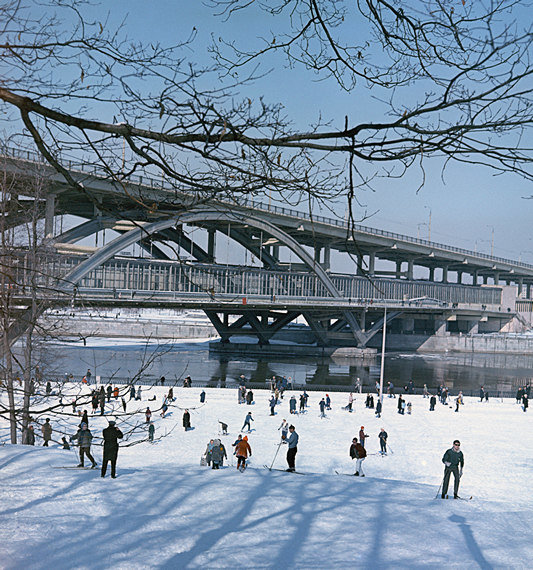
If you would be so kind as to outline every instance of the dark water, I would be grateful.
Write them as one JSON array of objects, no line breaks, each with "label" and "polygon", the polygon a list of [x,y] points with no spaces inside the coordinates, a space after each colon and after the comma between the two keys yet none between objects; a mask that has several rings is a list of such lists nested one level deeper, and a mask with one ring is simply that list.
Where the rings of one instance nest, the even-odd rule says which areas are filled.
[{"label": "dark water", "polygon": [[[251,382],[261,383],[275,375],[291,377],[295,385],[352,387],[359,376],[364,386],[374,386],[380,372],[380,357],[360,359],[328,358],[283,359],[279,357],[269,357],[264,359],[240,357],[233,359],[215,354],[209,354],[208,343],[190,343],[156,346],[105,344],[103,340],[98,346],[84,347],[69,345],[48,345],[43,352],[43,366],[51,377],[62,378],[67,371],[80,379],[89,367],[94,377],[99,374],[103,381],[111,377],[128,380],[142,369],[142,376],[157,378],[164,375],[169,383],[190,374],[192,379],[211,386],[233,386],[242,373]],[[404,386],[411,379],[419,389],[425,384],[431,389],[442,383],[454,390],[477,393],[481,384],[494,393],[514,391],[533,377],[533,356],[473,354],[434,354],[393,353],[385,356],[385,382],[391,381],[398,387]]]}]

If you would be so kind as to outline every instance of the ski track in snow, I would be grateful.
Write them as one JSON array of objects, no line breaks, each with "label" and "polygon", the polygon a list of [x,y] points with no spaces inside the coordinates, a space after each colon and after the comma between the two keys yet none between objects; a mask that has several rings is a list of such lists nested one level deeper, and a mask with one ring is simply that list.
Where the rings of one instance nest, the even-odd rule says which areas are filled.
[{"label": "ski track in snow", "polygon": [[[533,498],[528,485],[533,472],[531,412],[525,413],[512,400],[480,402],[467,397],[459,413],[438,403],[435,413],[421,396],[406,396],[413,404],[413,414],[402,416],[396,413],[396,399],[385,398],[383,418],[364,408],[364,395],[357,395],[354,414],[344,411],[348,394],[330,393],[333,409],[321,420],[317,404],[324,394],[311,391],[306,415],[291,416],[288,412],[289,391],[271,418],[268,405],[269,391],[254,390],[255,406],[238,405],[236,390],[206,388],[207,404],[191,412],[193,430],[185,433],[181,425],[182,410],[171,406],[171,415],[163,420],[155,412],[156,437],[172,432],[154,445],[146,443],[120,449],[116,479],[102,479],[98,470],[52,469],[78,463],[74,451],[65,451],[56,446],[48,448],[23,446],[0,445],[0,565],[1,569],[264,568],[529,568],[533,550]],[[456,437],[461,441],[466,464],[459,494],[473,501],[434,500],[443,474],[442,455]],[[300,436],[296,466],[306,477],[262,468],[271,464],[279,441],[281,419],[294,423]],[[378,431],[385,426],[393,452],[386,457],[371,454],[363,464],[366,478],[337,476],[334,472],[353,473],[355,467],[348,455],[349,444],[364,424],[369,454],[379,451]],[[231,447],[249,409],[253,414],[252,432],[248,435],[253,455],[244,474],[236,470]],[[207,443],[213,437],[221,437],[230,458],[223,469],[217,471],[198,465]],[[128,409],[158,408],[167,388],[146,389],[143,402],[128,402]],[[200,388],[174,388],[179,408],[199,406]],[[98,415],[90,418],[90,428],[97,437],[108,422]],[[285,469],[286,445],[282,445],[273,467]],[[229,436],[218,436],[218,419],[229,425]],[[141,424],[129,442],[147,437]],[[8,440],[7,424],[0,423],[0,441]],[[92,453],[100,465],[101,447],[93,444]],[[71,417],[69,433],[74,433],[79,419]],[[158,402],[145,401],[156,393]]]}]

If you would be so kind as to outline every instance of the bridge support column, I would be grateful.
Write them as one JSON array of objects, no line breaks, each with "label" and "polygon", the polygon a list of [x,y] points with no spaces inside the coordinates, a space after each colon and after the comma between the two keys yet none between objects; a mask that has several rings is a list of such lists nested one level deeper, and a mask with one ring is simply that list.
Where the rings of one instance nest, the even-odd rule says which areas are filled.
[{"label": "bridge support column", "polygon": [[499,272],[495,272],[493,275],[494,283],[494,285],[498,285],[500,280],[500,276]]},{"label": "bridge support column", "polygon": [[370,276],[374,276],[375,272],[375,253],[373,252],[372,251],[369,255],[369,267],[368,272]]},{"label": "bridge support column", "polygon": [[457,282],[458,284],[462,284],[462,280],[463,272],[461,271],[457,271]]},{"label": "bridge support column", "polygon": [[478,334],[479,330],[479,321],[470,321],[469,324],[469,334]]},{"label": "bridge support column", "polygon": [[477,286],[478,284],[478,271],[476,270],[475,269],[472,273],[472,284],[473,286]]},{"label": "bridge support column", "polygon": [[356,256],[357,262],[357,266],[356,275],[359,276],[363,275],[364,260],[362,255],[358,255]]},{"label": "bridge support column", "polygon": [[209,259],[213,264],[215,261],[216,239],[216,230],[214,229],[209,229],[208,232],[208,255]]},{"label": "bridge support column", "polygon": [[445,319],[441,317],[436,317],[434,322],[435,326],[435,336],[445,336],[446,330],[446,319]]},{"label": "bridge support column", "polygon": [[331,247],[328,245],[324,247],[324,254],[323,269],[327,271],[330,269]]},{"label": "bridge support column", "polygon": [[517,295],[520,296],[522,292],[523,288],[523,278],[518,278],[517,282],[518,288],[518,290]]},{"label": "bridge support column", "polygon": [[314,251],[314,260],[316,264],[319,264],[320,262],[321,247],[317,246],[315,246]]},{"label": "bridge support column", "polygon": [[402,320],[402,328],[403,332],[408,333],[413,333],[414,329],[414,319],[412,318],[407,318]]},{"label": "bridge support column", "polygon": [[528,299],[531,299],[531,283],[527,283],[526,288],[526,295]]},{"label": "bridge support column", "polygon": [[488,277],[487,275],[483,275],[483,284],[485,284],[485,286],[488,282]]},{"label": "bridge support column", "polygon": [[407,279],[409,280],[413,280],[414,276],[414,263],[412,259],[409,259],[408,261],[407,274]]},{"label": "bridge support column", "polygon": [[429,281],[434,281],[434,268],[429,268]]},{"label": "bridge support column", "polygon": [[448,266],[446,265],[445,264],[442,268],[442,283],[448,283]]},{"label": "bridge support column", "polygon": [[397,261],[396,264],[396,276],[395,274],[396,279],[400,279],[401,277],[401,269],[402,263],[401,261]]},{"label": "bridge support column", "polygon": [[45,238],[52,238],[54,229],[53,225],[55,213],[55,204],[56,196],[53,194],[47,194],[46,198],[45,213]]}]

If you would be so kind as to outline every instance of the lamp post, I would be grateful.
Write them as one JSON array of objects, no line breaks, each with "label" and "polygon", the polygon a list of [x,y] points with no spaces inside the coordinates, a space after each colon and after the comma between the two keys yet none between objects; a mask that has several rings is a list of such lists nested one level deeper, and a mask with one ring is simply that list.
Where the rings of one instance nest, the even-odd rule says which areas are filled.
[{"label": "lamp post", "polygon": [[380,371],[380,392],[379,396],[382,403],[383,401],[383,392],[384,370],[385,348],[386,331],[387,313],[387,307],[385,307],[384,312],[383,328],[382,339],[381,364]]},{"label": "lamp post", "polygon": [[429,210],[428,229],[428,241],[431,241],[431,227],[432,211],[430,207],[429,206],[425,206],[423,207]]},{"label": "lamp post", "polygon": [[485,226],[491,229],[491,257],[493,257],[494,247],[494,226],[490,225]]}]

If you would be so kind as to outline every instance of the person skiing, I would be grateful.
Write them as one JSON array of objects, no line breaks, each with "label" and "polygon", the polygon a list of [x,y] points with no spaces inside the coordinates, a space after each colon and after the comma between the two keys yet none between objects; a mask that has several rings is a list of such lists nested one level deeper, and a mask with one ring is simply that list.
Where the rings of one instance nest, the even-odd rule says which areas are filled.
[{"label": "person skiing", "polygon": [[359,440],[362,447],[365,447],[365,439],[369,437],[364,431],[364,426],[361,426],[361,428],[359,432]]},{"label": "person skiing", "polygon": [[252,417],[252,413],[251,411],[246,415],[244,423],[241,429],[241,431],[245,431],[244,430],[247,425],[249,433],[251,430],[251,426],[250,422],[253,421],[254,421]]},{"label": "person skiing", "polygon": [[380,443],[380,451],[381,455],[387,455],[387,441],[388,435],[384,428],[381,428],[381,430],[378,436]]},{"label": "person skiing", "polygon": [[80,462],[77,467],[84,467],[84,455],[92,462],[92,468],[96,468],[97,464],[90,452],[90,448],[93,436],[89,429],[87,424],[83,422],[78,430],[78,432],[70,438],[71,441],[76,440],[78,441],[79,449]]},{"label": "person skiing", "polygon": [[281,438],[283,443],[286,443],[286,439],[288,434],[289,426],[288,422],[284,419],[283,420],[278,430],[281,430]]},{"label": "person skiing", "polygon": [[205,453],[204,454],[206,461],[207,467],[211,466],[212,452],[214,444],[214,440],[210,439],[209,443],[207,444]]},{"label": "person skiing", "polygon": [[304,394],[301,394],[299,398],[299,412],[302,413],[304,412],[306,400]]},{"label": "person skiing", "polygon": [[429,394],[428,389],[426,384],[424,384],[423,389],[423,398],[425,398],[429,397]]},{"label": "person skiing", "polygon": [[149,423],[148,432],[148,438],[149,442],[153,442],[154,441],[155,427],[152,421]]},{"label": "person skiing", "polygon": [[221,432],[222,432],[222,435],[227,435],[228,433],[228,424],[219,420]]},{"label": "person skiing", "polygon": [[237,443],[235,453],[237,457],[237,469],[243,471],[246,467],[246,460],[248,456],[252,457],[252,453],[250,445],[249,445],[247,436],[243,436],[245,437]]},{"label": "person skiing", "polygon": [[81,421],[79,426],[81,429],[81,424],[84,423],[85,423],[88,428],[89,424],[88,417],[88,413],[85,409],[83,412]]},{"label": "person skiing", "polygon": [[362,463],[366,457],[366,451],[364,447],[359,443],[355,436],[352,441],[349,452],[352,459],[356,459],[356,471],[353,475],[364,477],[365,475],[362,468]]},{"label": "person skiing", "polygon": [[106,474],[108,462],[111,462],[111,477],[116,479],[116,465],[118,452],[119,448],[118,439],[123,438],[123,434],[120,429],[116,427],[116,421],[109,421],[108,427],[103,430],[104,446],[101,473],[102,479]]},{"label": "person skiing", "polygon": [[288,443],[288,449],[286,458],[288,465],[288,469],[285,471],[291,472],[295,472],[295,459],[297,452],[297,448],[299,437],[293,425],[290,425],[289,428],[290,435],[287,441]]},{"label": "person skiing", "polygon": [[136,400],[142,400],[141,390],[141,386],[138,386],[136,396]]},{"label": "person skiing", "polygon": [[460,449],[460,440],[454,440],[453,447],[447,450],[443,456],[442,461],[445,465],[445,469],[442,487],[442,493],[441,495],[442,499],[446,499],[449,483],[450,476],[452,472],[454,476],[454,499],[458,499],[458,492],[460,479],[462,475],[464,466],[464,457],[462,452]]},{"label": "person skiing", "polygon": [[166,413],[168,410],[168,406],[165,399],[165,401],[162,405],[161,417],[164,418]]},{"label": "person skiing", "polygon": [[134,385],[132,385],[130,389],[130,402],[133,399],[135,399],[136,393],[136,391]]},{"label": "person skiing", "polygon": [[112,387],[113,386],[109,385],[107,387],[107,401],[110,402],[112,393]]},{"label": "person skiing", "polygon": [[319,403],[320,413],[321,413],[320,417],[323,418],[325,417],[325,411],[326,403],[323,397]]},{"label": "person skiing", "polygon": [[382,407],[382,402],[380,398],[378,398],[378,399],[375,410],[375,414],[377,418],[379,418],[381,417]]},{"label": "person skiing", "polygon": [[246,395],[246,404],[248,405],[252,405],[253,401],[253,391],[249,389]]},{"label": "person skiing", "polygon": [[435,395],[431,395],[430,400],[430,407],[429,411],[434,411],[435,409],[436,402],[437,400]]},{"label": "person skiing", "polygon": [[145,413],[145,421],[148,425],[149,424],[151,419],[152,413],[152,412],[149,407],[147,407]]},{"label": "person skiing", "polygon": [[185,431],[186,431],[191,428],[190,419],[190,414],[188,410],[186,409],[183,415],[183,426]]},{"label": "person skiing", "polygon": [[242,439],[242,435],[240,433],[237,438],[233,444],[231,446],[235,448],[233,454],[236,455],[237,447],[239,443],[240,443]]},{"label": "person skiing", "polygon": [[44,446],[48,447],[48,443],[51,439],[52,435],[52,427],[50,423],[50,418],[46,418],[45,422],[42,426],[41,429],[44,442],[43,445]]},{"label": "person skiing", "polygon": [[348,404],[347,408],[349,412],[352,412],[353,406],[354,397],[352,392],[350,392],[348,400]]},{"label": "person skiing", "polygon": [[205,403],[205,401],[206,395],[205,390],[201,390],[203,391],[200,394],[200,403]]},{"label": "person skiing", "polygon": [[328,394],[326,394],[326,398],[325,402],[326,408],[327,410],[331,410],[331,399]]}]

